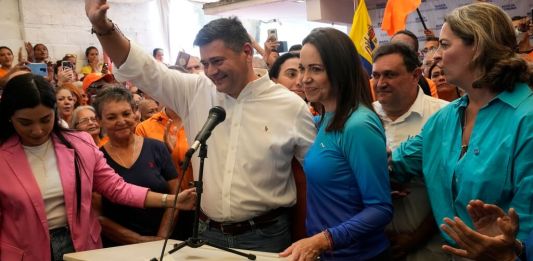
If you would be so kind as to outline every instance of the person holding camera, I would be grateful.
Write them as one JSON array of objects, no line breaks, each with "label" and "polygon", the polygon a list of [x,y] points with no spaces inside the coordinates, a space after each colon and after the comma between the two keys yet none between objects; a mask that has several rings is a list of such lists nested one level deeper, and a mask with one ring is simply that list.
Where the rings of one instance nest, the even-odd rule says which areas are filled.
[{"label": "person holding camera", "polygon": [[518,51],[525,60],[529,62],[533,62],[533,45],[531,45],[530,38],[533,34],[533,19],[523,16],[516,16],[512,18],[512,23],[515,29],[516,37],[517,37]]}]

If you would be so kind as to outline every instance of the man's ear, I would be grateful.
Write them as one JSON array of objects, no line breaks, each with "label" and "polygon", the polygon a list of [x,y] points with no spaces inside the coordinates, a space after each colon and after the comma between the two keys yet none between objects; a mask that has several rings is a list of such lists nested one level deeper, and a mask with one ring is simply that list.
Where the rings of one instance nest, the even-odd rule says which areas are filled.
[{"label": "man's ear", "polygon": [[422,71],[421,67],[417,67],[412,73],[414,78],[418,80],[422,74],[423,70]]},{"label": "man's ear", "polygon": [[254,49],[252,45],[251,44],[251,43],[246,42],[243,46],[243,52],[248,56],[253,57],[254,53]]}]

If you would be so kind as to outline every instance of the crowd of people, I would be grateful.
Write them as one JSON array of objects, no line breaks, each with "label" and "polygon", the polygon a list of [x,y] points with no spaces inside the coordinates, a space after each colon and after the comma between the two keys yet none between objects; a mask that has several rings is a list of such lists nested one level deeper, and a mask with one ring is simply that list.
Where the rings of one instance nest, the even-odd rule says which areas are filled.
[{"label": "crowd of people", "polygon": [[[198,232],[201,239],[225,247],[278,253],[289,260],[491,260],[533,260],[533,67],[529,37],[533,34],[533,21],[525,17],[509,17],[500,7],[486,3],[475,3],[459,7],[445,16],[439,37],[428,31],[422,48],[412,31],[399,31],[374,51],[371,75],[362,68],[358,52],[348,35],[333,28],[317,28],[285,54],[278,53],[276,38],[269,38],[262,47],[251,37],[237,18],[220,18],[207,23],[198,33],[193,43],[200,48],[200,58],[180,53],[175,65],[164,64],[164,49],[157,48],[149,55],[127,38],[107,16],[110,5],[103,1],[85,0],[85,10],[93,31],[115,67],[99,60],[100,51],[92,45],[85,50],[87,64],[77,70],[77,56],[67,53],[60,61],[51,62],[46,45],[26,43],[16,64],[10,47],[0,46],[0,167],[4,181],[0,186],[0,260],[61,260],[66,253],[173,238],[182,241],[192,236],[196,191],[190,184],[199,176],[200,160],[195,156],[186,172],[181,170],[189,146],[203,126],[213,105],[224,107],[227,116],[206,142],[209,148],[205,164]],[[28,62],[45,64],[46,74],[37,76],[28,66]],[[176,199],[179,212],[170,209]]]}]

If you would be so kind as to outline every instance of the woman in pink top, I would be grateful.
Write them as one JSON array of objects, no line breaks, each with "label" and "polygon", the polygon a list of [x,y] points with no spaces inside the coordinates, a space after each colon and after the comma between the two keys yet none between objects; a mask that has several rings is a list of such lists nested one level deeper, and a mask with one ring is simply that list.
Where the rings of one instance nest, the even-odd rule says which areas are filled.
[{"label": "woman in pink top", "polygon": [[[107,165],[104,157],[87,133],[63,129],[57,121],[56,98],[53,90],[45,78],[27,73],[14,76],[7,84],[0,101],[0,174],[2,181],[0,185],[0,260],[7,261],[15,260],[34,261],[61,260],[64,253],[100,248],[102,244],[100,237],[101,228],[96,215],[91,207],[91,197],[94,190],[112,201],[135,207],[171,207],[175,196],[151,192],[144,188],[128,184]],[[178,195],[178,208],[183,209],[192,209],[196,198],[194,190],[186,190]]]}]

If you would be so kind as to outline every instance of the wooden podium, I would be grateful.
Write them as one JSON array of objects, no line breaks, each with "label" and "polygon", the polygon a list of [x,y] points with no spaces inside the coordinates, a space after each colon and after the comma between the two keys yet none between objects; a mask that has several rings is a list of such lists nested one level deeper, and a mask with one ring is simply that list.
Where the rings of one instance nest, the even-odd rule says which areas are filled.
[{"label": "wooden podium", "polygon": [[[152,242],[128,245],[124,246],[100,249],[74,253],[64,255],[64,261],[148,261],[154,257],[159,258],[163,244],[163,240]],[[203,246],[195,249],[186,247],[170,255],[166,255],[162,261],[192,260],[197,261],[244,261],[248,260],[247,258],[207,246]],[[256,255],[258,261],[272,261],[287,260],[283,258],[279,258],[277,253],[271,253],[254,251],[240,250],[246,253],[251,253]],[[166,252],[172,249],[174,244],[181,242],[176,240],[169,240],[166,248]]]}]

